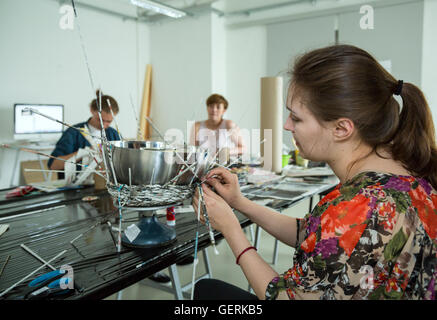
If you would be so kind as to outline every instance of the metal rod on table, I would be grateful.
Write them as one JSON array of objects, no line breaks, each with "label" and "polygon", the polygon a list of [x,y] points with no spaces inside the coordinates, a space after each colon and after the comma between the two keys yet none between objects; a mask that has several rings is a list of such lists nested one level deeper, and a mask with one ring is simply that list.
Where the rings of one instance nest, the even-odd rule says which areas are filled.
[{"label": "metal rod on table", "polygon": [[178,179],[178,178],[189,170],[197,164],[197,162],[194,163],[187,168],[185,169],[176,176],[169,181],[163,185],[163,189],[164,188],[169,184]]},{"label": "metal rod on table", "polygon": [[130,93],[129,95],[132,108],[137,124],[137,136],[141,137],[143,136],[141,130],[139,119],[137,115],[133,101],[132,96]]},{"label": "metal rod on table", "polygon": [[[113,163],[112,158],[111,150],[107,149],[106,149],[109,144],[107,139],[105,130],[103,125],[102,114],[101,116],[102,108],[101,102],[102,96],[101,90],[99,90],[98,109],[98,114],[101,127],[101,132],[102,140],[104,143],[102,145],[102,153],[105,166],[106,170],[109,171],[111,169],[115,185],[118,185],[118,183]],[[109,169],[108,167],[106,161],[105,153],[108,153],[108,158],[110,167]]]},{"label": "metal rod on table", "polygon": [[37,110],[30,107],[27,107],[23,109],[22,112],[28,112],[35,113],[48,119],[56,122],[63,125],[78,131],[84,134],[91,136],[92,138],[102,140],[102,138],[91,134],[90,133],[83,130],[83,128],[75,127],[67,123],[54,118],[49,116],[42,113]]},{"label": "metal rod on table", "polygon": [[[63,173],[66,171],[62,170],[54,170],[36,169],[29,169],[27,168],[23,170],[27,172],[50,172],[59,173]],[[102,175],[99,171],[95,171],[95,170],[92,172],[106,179],[106,177]],[[75,171],[73,172],[79,173],[83,173],[83,171]],[[102,172],[104,172],[103,170]]]},{"label": "metal rod on table", "polygon": [[26,251],[36,258],[41,262],[45,264],[50,268],[53,270],[56,270],[56,268],[55,268],[38,255],[25,245],[23,244],[19,245]]},{"label": "metal rod on table", "polygon": [[121,140],[123,140],[122,136],[119,130],[118,125],[116,120],[115,115],[112,108],[110,101],[110,99],[107,99],[107,102],[112,116],[116,127],[117,132],[119,135]]},{"label": "metal rod on table", "polygon": [[115,239],[112,233],[112,223],[111,225],[110,221],[107,221],[107,225],[109,226],[108,230],[110,234],[112,240],[116,248],[117,248],[117,244]]},{"label": "metal rod on table", "polygon": [[84,232],[80,234],[72,240],[71,239],[70,244],[74,244],[72,243],[74,242],[85,234],[87,233],[96,227],[103,222],[99,221],[96,223],[88,229],[84,231]]},{"label": "metal rod on table", "polygon": [[154,185],[153,184],[154,177],[155,173],[155,168],[153,168],[150,182],[150,186]]},{"label": "metal rod on table", "polygon": [[[165,144],[168,144],[165,140],[164,136],[161,133],[148,116],[146,119],[153,128],[158,134],[161,138]],[[178,158],[183,162],[186,167],[190,167],[178,153],[175,149],[174,151],[175,153]],[[197,174],[191,168],[190,170],[194,175],[194,176],[198,178]]]},{"label": "metal rod on table", "polygon": [[[195,249],[194,254],[193,269],[192,278],[191,289],[192,287],[191,296],[191,300],[193,300],[194,296],[194,288],[195,278],[196,266],[198,262],[198,240],[199,236],[200,216],[200,200],[199,198],[198,208],[197,223],[195,241]],[[202,187],[198,186],[199,189]]]},{"label": "metal rod on table", "polygon": [[1,293],[0,292],[0,297],[4,295],[21,283],[26,280],[40,270],[45,267],[51,262],[58,258],[66,252],[68,251],[66,250],[63,251],[48,261],[38,268],[33,271],[23,278],[17,282]]},{"label": "metal rod on table", "polygon": [[4,264],[3,265],[1,270],[0,271],[0,275],[2,274],[6,266],[9,261],[11,256],[9,254]]},{"label": "metal rod on table", "polygon": [[56,157],[46,154],[30,149],[21,147],[17,147],[11,146],[7,144],[0,144],[0,147],[5,148],[17,150],[31,153],[43,156],[54,159],[62,161],[68,163],[70,163],[87,168],[88,166],[89,165],[79,164],[81,163],[72,162],[72,161]]},{"label": "metal rod on table", "polygon": [[128,170],[129,180],[129,186],[131,189],[132,184],[131,169],[129,166]]},{"label": "metal rod on table", "polygon": [[217,256],[219,253],[216,247],[216,244],[214,236],[213,230],[210,223],[208,214],[206,208],[204,200],[203,191],[201,186],[199,186],[199,200],[202,204],[202,208],[204,213],[205,220],[208,230],[210,238],[210,240],[214,248],[214,251]]}]

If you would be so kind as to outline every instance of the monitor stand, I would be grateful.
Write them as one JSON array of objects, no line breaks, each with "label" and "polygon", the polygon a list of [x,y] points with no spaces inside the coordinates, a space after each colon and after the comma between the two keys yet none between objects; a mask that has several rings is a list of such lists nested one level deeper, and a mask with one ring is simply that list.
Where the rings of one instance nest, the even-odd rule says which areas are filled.
[{"label": "monitor stand", "polygon": [[[123,246],[133,248],[149,248],[165,246],[176,240],[176,233],[175,228],[162,223],[157,219],[156,210],[163,209],[177,205],[176,203],[168,206],[148,208],[142,208],[124,207],[123,210],[132,210],[139,211],[140,217],[140,221],[135,225],[140,231],[136,237],[131,242],[124,231],[121,240]],[[145,212],[151,212],[152,216],[145,216]]]}]

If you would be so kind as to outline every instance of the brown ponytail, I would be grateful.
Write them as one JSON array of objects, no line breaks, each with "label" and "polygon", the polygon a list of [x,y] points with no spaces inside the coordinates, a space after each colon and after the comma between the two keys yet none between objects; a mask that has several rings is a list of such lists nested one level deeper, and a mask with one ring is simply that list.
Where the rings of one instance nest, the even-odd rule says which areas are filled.
[{"label": "brown ponytail", "polygon": [[[342,117],[347,117],[353,121],[362,140],[369,145],[376,151],[378,147],[382,147],[391,152],[393,159],[400,161],[409,172],[418,177],[426,178],[437,190],[437,152],[432,115],[425,98],[420,90],[412,84],[404,83],[400,92],[399,82],[389,73],[367,52],[359,48],[348,45],[335,45],[309,52],[298,58],[290,72],[292,87],[315,117],[321,121],[332,121]],[[403,101],[402,109],[394,97],[393,93],[400,93]]]},{"label": "brown ponytail", "polygon": [[393,143],[391,148],[394,159],[398,160],[405,164],[405,167],[417,176],[426,178],[435,188],[437,185],[437,150],[435,142],[435,131],[431,111],[421,90],[413,84],[409,83],[405,83],[400,94],[403,101],[403,106],[400,114],[399,127],[393,139]]},{"label": "brown ponytail", "polygon": [[[102,93],[101,100],[101,110],[107,113],[111,113],[111,107],[113,112],[115,114],[119,113],[119,109],[117,101],[112,97],[108,95],[103,95]],[[93,99],[90,105],[91,110],[96,111],[100,110],[99,109],[100,94],[101,94],[100,90],[96,90],[96,99]]]}]

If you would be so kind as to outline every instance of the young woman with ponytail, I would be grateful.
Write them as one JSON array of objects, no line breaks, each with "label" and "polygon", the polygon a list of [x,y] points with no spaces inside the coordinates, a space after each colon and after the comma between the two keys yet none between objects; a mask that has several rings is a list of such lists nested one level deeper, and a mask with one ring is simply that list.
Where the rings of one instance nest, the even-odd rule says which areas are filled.
[{"label": "young woman with ponytail", "polygon": [[[258,298],[265,299],[434,299],[437,285],[437,153],[432,115],[423,93],[415,85],[395,79],[366,51],[350,45],[336,45],[309,52],[298,58],[290,72],[291,78],[287,102],[290,115],[283,128],[291,132],[301,155],[310,160],[327,162],[340,180],[340,184],[319,202],[303,220],[285,216],[251,202],[240,194],[237,179],[224,169],[214,169],[207,176],[209,184],[215,189],[215,193],[205,185],[204,194],[210,222],[214,228],[222,232]],[[292,267],[280,275],[252,249],[230,207],[237,209],[281,241],[296,248]],[[212,298],[210,285],[220,285],[222,291],[225,285],[202,279],[196,286],[196,298]],[[229,298],[256,298],[228,285],[226,291]],[[198,201],[196,196],[192,203],[196,210]],[[398,103],[394,96],[399,96],[402,103]]]}]

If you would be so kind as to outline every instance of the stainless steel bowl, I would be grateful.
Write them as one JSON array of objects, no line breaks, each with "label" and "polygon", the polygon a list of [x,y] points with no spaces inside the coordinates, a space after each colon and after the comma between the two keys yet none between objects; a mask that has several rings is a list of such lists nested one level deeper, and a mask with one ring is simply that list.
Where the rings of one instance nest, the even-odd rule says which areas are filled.
[{"label": "stainless steel bowl", "polygon": [[[156,184],[163,185],[175,177],[186,168],[181,158],[191,166],[197,159],[197,163],[193,168],[199,177],[206,173],[207,168],[210,163],[207,152],[193,146],[178,148],[174,148],[170,147],[163,142],[155,141],[131,141],[111,141],[111,150],[112,160],[116,177],[118,183],[137,185],[152,185]],[[194,174],[190,171],[188,171],[176,180],[176,184],[183,185],[189,184],[193,180]],[[109,175],[111,181],[115,182],[112,177],[109,156],[105,153],[106,160],[110,174]],[[129,170],[131,178],[129,180]]]}]

